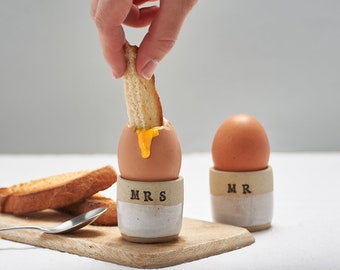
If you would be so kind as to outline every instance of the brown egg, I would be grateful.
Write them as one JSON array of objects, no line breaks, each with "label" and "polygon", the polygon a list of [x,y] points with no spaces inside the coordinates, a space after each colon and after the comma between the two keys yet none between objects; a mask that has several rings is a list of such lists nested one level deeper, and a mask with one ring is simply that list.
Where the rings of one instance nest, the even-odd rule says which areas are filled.
[{"label": "brown egg", "polygon": [[270,154],[270,148],[268,139],[265,131],[261,124],[252,116],[245,114],[238,114],[226,119],[218,129],[213,141],[212,148],[212,155],[215,169],[223,171],[235,171],[237,172],[261,170],[267,168]]},{"label": "brown egg", "polygon": [[118,163],[121,177],[129,180],[152,181],[161,181],[174,180],[178,178],[181,165],[181,159],[182,155],[179,141],[173,127],[169,122],[165,120],[164,125],[159,131],[159,135],[153,138],[151,143],[150,154],[149,158],[143,158],[138,143],[138,139],[135,127],[130,127],[126,126],[123,130],[120,139],[118,147]]}]

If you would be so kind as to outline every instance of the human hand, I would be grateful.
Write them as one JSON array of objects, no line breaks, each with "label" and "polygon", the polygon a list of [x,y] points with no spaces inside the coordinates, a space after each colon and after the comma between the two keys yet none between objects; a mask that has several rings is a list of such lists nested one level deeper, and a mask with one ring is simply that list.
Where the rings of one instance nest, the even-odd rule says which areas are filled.
[{"label": "human hand", "polygon": [[152,5],[147,7],[139,7],[146,2],[158,2],[154,0],[92,0],[91,9],[91,16],[95,22],[99,33],[99,37],[103,51],[104,56],[111,68],[113,77],[120,78],[124,74],[126,67],[126,62],[124,54],[124,45],[127,41],[126,40],[122,24],[133,27],[144,27],[149,25],[149,29],[147,33],[140,44],[136,64],[137,72],[142,76],[147,79],[151,78],[157,65],[174,46],[182,25],[186,17],[198,0],[159,0],[159,4]]}]

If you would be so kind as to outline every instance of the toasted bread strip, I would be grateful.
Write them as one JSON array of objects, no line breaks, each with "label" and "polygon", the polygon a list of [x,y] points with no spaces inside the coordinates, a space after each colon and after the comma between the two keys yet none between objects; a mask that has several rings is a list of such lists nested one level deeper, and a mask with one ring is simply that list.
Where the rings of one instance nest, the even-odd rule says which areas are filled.
[{"label": "toasted bread strip", "polygon": [[154,127],[163,125],[163,114],[159,96],[155,88],[155,80],[154,76],[149,80],[144,79],[143,77],[139,76],[136,70],[135,63],[138,50],[138,46],[131,46],[127,44],[125,47],[125,54],[127,61],[127,68],[124,78],[125,98],[129,120],[129,125],[137,128],[138,129],[149,129]]},{"label": "toasted bread strip", "polygon": [[111,166],[107,166],[95,170],[74,172],[62,174],[19,184],[6,188],[0,188],[0,212],[11,213],[19,215],[46,209],[56,209],[71,204],[89,197],[94,194],[109,187],[116,182],[116,173]]},{"label": "toasted bread strip", "polygon": [[93,225],[108,226],[113,226],[117,225],[117,216],[116,203],[115,201],[100,194],[97,193],[86,199],[64,207],[57,210],[76,216],[96,208],[101,207],[108,207],[107,211],[102,214],[98,219],[96,219]]}]

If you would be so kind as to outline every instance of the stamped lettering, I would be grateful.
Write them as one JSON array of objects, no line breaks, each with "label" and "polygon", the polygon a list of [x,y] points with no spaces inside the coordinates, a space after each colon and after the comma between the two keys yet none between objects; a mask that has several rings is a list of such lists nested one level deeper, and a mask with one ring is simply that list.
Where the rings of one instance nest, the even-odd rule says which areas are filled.
[{"label": "stamped lettering", "polygon": [[[242,194],[248,194],[252,193],[250,189],[250,185],[248,184],[242,184],[239,186],[238,186],[235,184],[228,183],[227,186],[228,186],[227,191],[228,194],[233,193],[237,194],[239,190],[242,190]],[[239,187],[241,186],[242,188]]]},{"label": "stamped lettering", "polygon": [[156,205],[161,206],[172,206],[177,205],[183,203],[184,198],[183,189],[184,187],[183,182],[183,178],[180,177],[178,180],[166,181],[152,182],[134,181],[118,178],[117,191],[119,187],[119,192],[117,192],[117,201],[150,206]]},{"label": "stamped lettering", "polygon": [[[139,194],[143,194],[143,201],[146,202],[151,202],[155,200],[151,197],[153,196],[151,191],[144,191],[140,192],[140,190],[137,190],[131,189],[131,193],[130,200],[140,200]],[[160,202],[165,202],[167,198],[166,195],[166,191],[162,191],[160,192],[158,197]]]},{"label": "stamped lettering", "polygon": [[268,193],[273,191],[273,176],[271,166],[266,169],[257,171],[245,172],[227,172],[215,170],[214,168],[210,168],[210,193],[215,196],[242,196],[246,197],[256,195]]}]

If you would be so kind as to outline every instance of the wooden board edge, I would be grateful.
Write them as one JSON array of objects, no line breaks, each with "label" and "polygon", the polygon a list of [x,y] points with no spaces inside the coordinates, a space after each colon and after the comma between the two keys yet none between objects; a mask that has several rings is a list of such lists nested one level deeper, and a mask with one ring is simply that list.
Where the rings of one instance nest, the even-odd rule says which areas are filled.
[{"label": "wooden board edge", "polygon": [[[215,240],[204,244],[200,243],[196,245],[185,246],[160,253],[140,253],[139,255],[131,253],[127,254],[126,250],[116,248],[110,257],[104,255],[104,246],[97,243],[90,243],[84,240],[80,237],[68,238],[68,241],[64,241],[64,235],[50,235],[35,231],[23,230],[25,231],[11,231],[4,233],[0,233],[0,238],[13,241],[58,251],[86,257],[126,266],[140,268],[146,268],[150,269],[167,267],[181,264],[213,256],[239,249],[253,244],[255,240],[253,236],[248,230],[241,228],[199,220],[184,218],[184,222],[201,222],[208,225],[210,223],[215,226],[228,227],[238,233],[233,233],[232,237]],[[185,231],[180,236],[178,241],[182,241],[185,237]],[[132,245],[128,241],[127,244]]]}]

